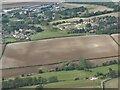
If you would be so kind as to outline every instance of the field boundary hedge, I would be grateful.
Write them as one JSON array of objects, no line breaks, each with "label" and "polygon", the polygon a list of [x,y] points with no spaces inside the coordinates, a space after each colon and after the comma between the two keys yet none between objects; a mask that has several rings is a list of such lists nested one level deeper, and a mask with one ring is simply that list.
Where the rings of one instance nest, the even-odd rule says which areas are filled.
[{"label": "field boundary hedge", "polygon": [[[27,66],[16,67],[6,68],[0,69],[1,70],[16,69],[21,68],[27,68],[31,67],[44,66],[51,65],[60,64],[68,61],[62,61],[64,62],[60,62],[48,64],[43,64],[39,65],[41,64],[37,65],[33,65]],[[95,59],[101,59],[108,58],[119,57],[120,55],[116,56],[114,56],[106,57],[97,58],[85,59],[86,60],[90,60],[88,61],[93,60],[95,61]],[[76,62],[80,60],[78,60],[73,60],[70,62]]]}]

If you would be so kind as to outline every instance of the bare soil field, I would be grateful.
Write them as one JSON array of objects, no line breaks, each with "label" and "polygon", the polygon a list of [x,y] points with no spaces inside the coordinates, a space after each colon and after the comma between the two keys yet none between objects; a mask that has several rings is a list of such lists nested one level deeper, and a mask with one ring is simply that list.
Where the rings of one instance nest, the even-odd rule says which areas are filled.
[{"label": "bare soil field", "polygon": [[18,68],[10,69],[2,70],[2,76],[5,77],[12,77],[24,74],[27,75],[28,74],[37,73],[40,71],[38,70],[49,71],[54,69],[59,65],[57,64],[53,65],[41,66],[28,67],[24,68]]},{"label": "bare soil field", "polygon": [[39,5],[50,4],[54,4],[56,2],[10,2],[8,3],[3,3],[2,8],[4,9],[9,8],[20,7],[27,6],[30,5],[28,6]]},{"label": "bare soil field", "polygon": [[89,12],[94,12],[108,10],[106,11],[110,11],[114,10],[105,6],[96,5],[88,4],[73,4],[67,3],[63,3],[59,5],[62,7],[69,8],[76,8],[84,6],[85,7],[89,9]]},{"label": "bare soil field", "polygon": [[[48,71],[55,70],[55,68],[56,68],[62,64],[63,63],[59,64],[50,65],[40,66],[35,66],[31,67],[21,68],[7,69],[2,70],[2,76],[6,78],[8,77],[12,77],[24,74],[28,75],[26,74],[37,73],[40,71],[38,70]],[[118,60],[118,57],[114,57],[110,58],[107,58],[99,59],[87,60],[87,63],[91,66],[97,66],[95,65],[99,66],[103,64],[101,63],[104,63],[108,61],[114,60]],[[78,62],[77,60],[76,64]]]},{"label": "bare soil field", "polygon": [[120,36],[120,34],[115,34],[111,35],[116,42],[120,45],[120,40],[119,42]]},{"label": "bare soil field", "polygon": [[108,35],[91,35],[89,36],[84,36],[70,37],[62,38],[50,39],[35,41],[27,42],[15,43],[9,44],[7,45],[2,58],[1,62],[3,66],[2,68],[20,67],[27,66],[36,65],[40,65],[49,64],[58,63],[66,61],[80,60],[80,57],[84,57],[86,59],[90,59],[106,57],[118,56],[118,46],[114,40]]}]

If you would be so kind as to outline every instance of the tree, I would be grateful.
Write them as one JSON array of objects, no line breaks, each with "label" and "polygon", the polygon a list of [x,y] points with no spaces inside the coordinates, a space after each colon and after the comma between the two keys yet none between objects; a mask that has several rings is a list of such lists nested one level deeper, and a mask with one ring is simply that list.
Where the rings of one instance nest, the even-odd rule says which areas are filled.
[{"label": "tree", "polygon": [[79,65],[79,69],[83,69],[82,70],[87,68],[87,63],[85,59],[84,58],[80,58]]},{"label": "tree", "polygon": [[105,75],[103,73],[99,72],[97,72],[95,76],[97,77]]},{"label": "tree", "polygon": [[35,90],[42,90],[43,86],[41,83],[40,85],[35,88]]},{"label": "tree", "polygon": [[44,72],[40,69],[38,73],[40,73],[38,74],[42,73]]},{"label": "tree", "polygon": [[79,77],[75,77],[74,80],[79,80]]},{"label": "tree", "polygon": [[75,70],[75,68],[76,64],[72,62],[70,64],[69,62],[68,69],[71,70]]},{"label": "tree", "polygon": [[86,31],[89,32],[90,31],[92,26],[91,23],[87,23],[89,24],[86,24]]},{"label": "tree", "polygon": [[49,77],[48,80],[49,83],[58,82],[58,80],[57,76],[51,76],[53,77]]},{"label": "tree", "polygon": [[80,19],[79,22],[82,23],[84,22],[83,19]]},{"label": "tree", "polygon": [[2,23],[5,24],[9,22],[9,18],[7,16],[3,16],[2,19]]},{"label": "tree", "polygon": [[62,64],[59,68],[61,70],[67,70],[67,66],[69,65],[69,62],[66,62]]},{"label": "tree", "polygon": [[21,77],[24,77],[26,75],[22,74]]},{"label": "tree", "polygon": [[38,29],[37,27],[35,31],[38,32],[38,33],[43,31],[44,30],[40,27],[38,27]]},{"label": "tree", "polygon": [[32,79],[32,84],[35,85],[39,84],[37,78],[35,77],[33,78]]},{"label": "tree", "polygon": [[[3,86],[2,84],[3,88],[4,89],[12,89],[26,86],[36,85],[41,84],[39,85],[46,84],[47,83],[47,79],[45,78],[40,77],[38,78],[32,77],[34,78],[30,77],[25,77],[23,78],[17,77],[13,80],[6,80],[2,81]],[[41,85],[39,88],[42,87]]]},{"label": "tree", "polygon": [[108,73],[108,77],[112,78],[116,78],[117,76],[117,72],[116,71],[111,69],[112,68],[109,68]]},{"label": "tree", "polygon": [[47,79],[45,78],[39,77],[38,80],[39,84],[46,84],[47,83]]},{"label": "tree", "polygon": [[91,24],[89,23],[87,24],[86,25],[87,28],[91,28]]}]

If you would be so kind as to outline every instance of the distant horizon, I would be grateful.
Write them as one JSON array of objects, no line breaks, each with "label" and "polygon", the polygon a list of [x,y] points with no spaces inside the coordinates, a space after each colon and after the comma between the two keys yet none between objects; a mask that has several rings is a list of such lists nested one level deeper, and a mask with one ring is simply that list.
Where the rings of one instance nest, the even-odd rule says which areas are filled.
[{"label": "distant horizon", "polygon": [[[16,0],[2,0],[3,3],[10,3],[23,2],[73,2],[73,0],[18,0],[20,1]],[[115,2],[119,2],[120,0],[83,0],[85,1],[81,0],[74,0],[74,2],[111,2],[111,1]]]},{"label": "distant horizon", "polygon": [[3,2],[55,2],[66,1],[64,0],[18,0],[20,1],[12,0],[3,0]]},{"label": "distant horizon", "polygon": [[18,0],[20,1],[12,0],[3,0],[2,3],[13,3],[26,2],[63,2],[65,0]]}]

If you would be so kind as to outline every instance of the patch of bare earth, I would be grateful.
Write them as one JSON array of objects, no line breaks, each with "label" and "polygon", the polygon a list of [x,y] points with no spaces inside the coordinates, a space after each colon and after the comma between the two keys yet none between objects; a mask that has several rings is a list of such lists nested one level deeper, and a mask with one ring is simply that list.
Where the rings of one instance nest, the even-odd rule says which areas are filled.
[{"label": "patch of bare earth", "polygon": [[50,39],[37,41],[27,42],[18,43],[10,44],[7,45],[3,56],[2,59],[3,68],[20,67],[24,66],[37,65],[49,64],[62,62],[64,61],[68,61],[79,60],[81,56],[87,59],[97,58],[106,57],[117,56],[118,54],[118,46],[112,39],[109,35],[94,35],[92,36],[85,36],[71,37],[55,39]]},{"label": "patch of bare earth", "polygon": [[[0,62],[1,62],[3,66],[2,69],[7,68],[14,68],[14,69],[9,69],[3,70],[3,76],[6,77],[14,76],[24,74],[34,73],[38,73],[39,69],[48,70],[54,69],[60,64],[54,64],[54,63],[58,63],[66,61],[70,61],[79,60],[81,56],[82,57],[88,60],[88,63],[91,65],[102,65],[102,63],[107,61],[119,59],[117,58],[118,54],[118,44],[108,35],[89,35],[91,36],[86,36],[68,37],[64,38],[50,39],[35,41],[25,42],[15,43],[9,44],[7,45],[1,61]],[[15,68],[13,67],[23,67],[25,66],[29,66],[31,67],[19,68]],[[46,66],[32,66],[34,65],[44,65]],[[55,65],[47,65],[48,64],[53,64]]]}]

